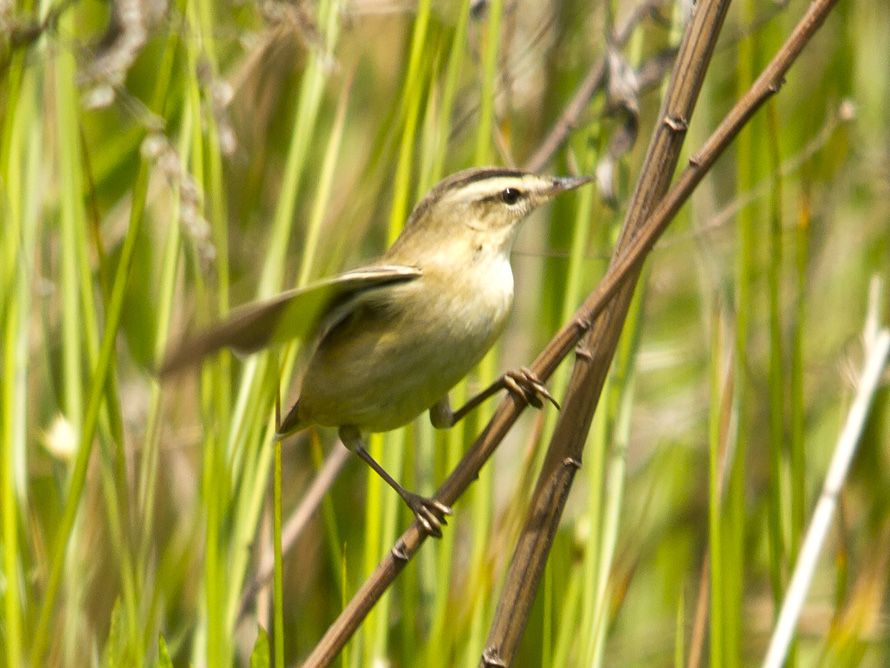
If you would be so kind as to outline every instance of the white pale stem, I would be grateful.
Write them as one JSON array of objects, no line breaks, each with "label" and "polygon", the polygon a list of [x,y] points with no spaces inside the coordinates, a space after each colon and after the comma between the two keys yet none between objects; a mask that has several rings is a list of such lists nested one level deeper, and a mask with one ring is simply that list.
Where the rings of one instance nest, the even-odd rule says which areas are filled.
[{"label": "white pale stem", "polygon": [[890,351],[890,330],[884,329],[875,337],[864,365],[858,390],[830,464],[822,490],[808,530],[763,664],[764,668],[780,668],[786,656],[815,568],[816,564],[837,504],[837,498],[843,485],[868,413],[871,401],[876,391]]}]

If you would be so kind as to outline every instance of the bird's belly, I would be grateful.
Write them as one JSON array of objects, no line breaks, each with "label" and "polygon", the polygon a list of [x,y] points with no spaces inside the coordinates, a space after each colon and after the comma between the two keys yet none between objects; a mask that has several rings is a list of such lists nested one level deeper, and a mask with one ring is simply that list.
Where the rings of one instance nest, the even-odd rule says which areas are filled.
[{"label": "bird's belly", "polygon": [[420,285],[419,291],[405,290],[399,296],[398,307],[373,318],[359,318],[323,342],[310,362],[305,375],[300,400],[300,415],[305,421],[330,426],[352,425],[364,431],[386,431],[402,426],[437,402],[478,363],[503,330],[512,302],[512,278],[508,282],[493,280],[484,285],[462,285],[459,290],[438,290],[432,299],[421,291],[431,286]]}]

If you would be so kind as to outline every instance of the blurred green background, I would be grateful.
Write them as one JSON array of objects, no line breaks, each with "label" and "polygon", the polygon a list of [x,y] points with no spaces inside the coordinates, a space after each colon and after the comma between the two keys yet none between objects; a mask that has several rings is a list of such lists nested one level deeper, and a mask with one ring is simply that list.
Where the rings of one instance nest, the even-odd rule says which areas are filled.
[{"label": "blurred green background", "polygon": [[[225,353],[195,372],[160,385],[151,370],[169,340],[222,317],[232,306],[346,269],[383,252],[421,196],[443,175],[472,165],[527,165],[591,69],[610,53],[609,78],[572,121],[572,131],[540,171],[600,174],[599,187],[562,198],[527,222],[513,252],[518,302],[503,342],[452,395],[453,405],[506,369],[527,364],[591,291],[604,269],[653,126],[672,48],[678,45],[689,3],[583,2],[332,0],[257,3],[162,0],[0,2],[0,503],[2,507],[0,645],[6,665],[246,665],[256,650],[259,626],[277,634],[288,666],[303,658],[411,519],[396,495],[351,458],[283,563],[283,598],[272,600],[271,583],[240,605],[271,545],[274,396],[280,390],[287,408],[298,393],[295,346],[240,361]],[[886,324],[890,270],[890,6],[881,2],[843,0],[788,76],[787,83],[723,157],[650,257],[520,652],[519,666],[753,665],[760,662],[859,374],[868,301]],[[456,509],[443,541],[428,541],[342,654],[342,666],[476,666],[555,414],[549,407],[525,415]],[[886,386],[878,393],[801,619],[791,665],[880,666],[890,662],[887,591],[890,553],[890,415]],[[740,0],[731,9],[686,141],[691,155],[779,47],[808,3]],[[494,409],[491,401],[449,433],[433,432],[425,415],[401,431],[372,437],[371,450],[408,487],[430,493],[446,476]],[[331,431],[307,432],[283,447],[283,515],[292,515],[327,454],[340,447]],[[569,364],[549,384],[562,398]],[[284,624],[273,630],[276,605]]]}]

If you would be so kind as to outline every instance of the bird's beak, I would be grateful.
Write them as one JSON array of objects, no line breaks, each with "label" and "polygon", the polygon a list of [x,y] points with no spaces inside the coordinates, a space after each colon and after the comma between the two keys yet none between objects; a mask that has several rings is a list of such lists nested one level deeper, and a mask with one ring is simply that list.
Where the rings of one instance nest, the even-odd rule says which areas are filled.
[{"label": "bird's beak", "polygon": [[580,176],[578,177],[551,177],[552,184],[546,191],[546,195],[550,197],[554,196],[560,193],[575,189],[592,181],[593,176]]},{"label": "bird's beak", "polygon": [[541,177],[538,185],[534,192],[533,199],[536,206],[547,202],[559,194],[571,190],[575,189],[593,180],[592,176],[581,176],[577,177]]}]

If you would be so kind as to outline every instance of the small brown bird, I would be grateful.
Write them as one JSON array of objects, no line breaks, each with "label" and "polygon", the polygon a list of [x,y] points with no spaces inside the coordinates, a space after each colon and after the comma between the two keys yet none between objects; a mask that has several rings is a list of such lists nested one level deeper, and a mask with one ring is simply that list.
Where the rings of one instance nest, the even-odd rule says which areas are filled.
[{"label": "small brown bird", "polygon": [[439,536],[450,507],[404,489],[372,458],[363,445],[362,433],[387,431],[400,427],[428,409],[435,428],[449,428],[484,399],[505,388],[539,408],[544,398],[556,404],[544,386],[526,370],[507,373],[455,413],[450,407],[447,392],[475,366],[502,333],[513,302],[513,278],[509,255],[519,224],[529,213],[558,194],[579,187],[591,179],[541,176],[511,169],[485,168],[457,172],[437,184],[413,210],[401,235],[377,263],[234,310],[230,318],[170,351],[161,366],[162,376],[174,372],[225,346],[244,353],[294,338],[306,338],[308,359],[299,398],[277,429],[280,437],[312,425],[339,427],[339,437],[398,492],[430,535]]}]

